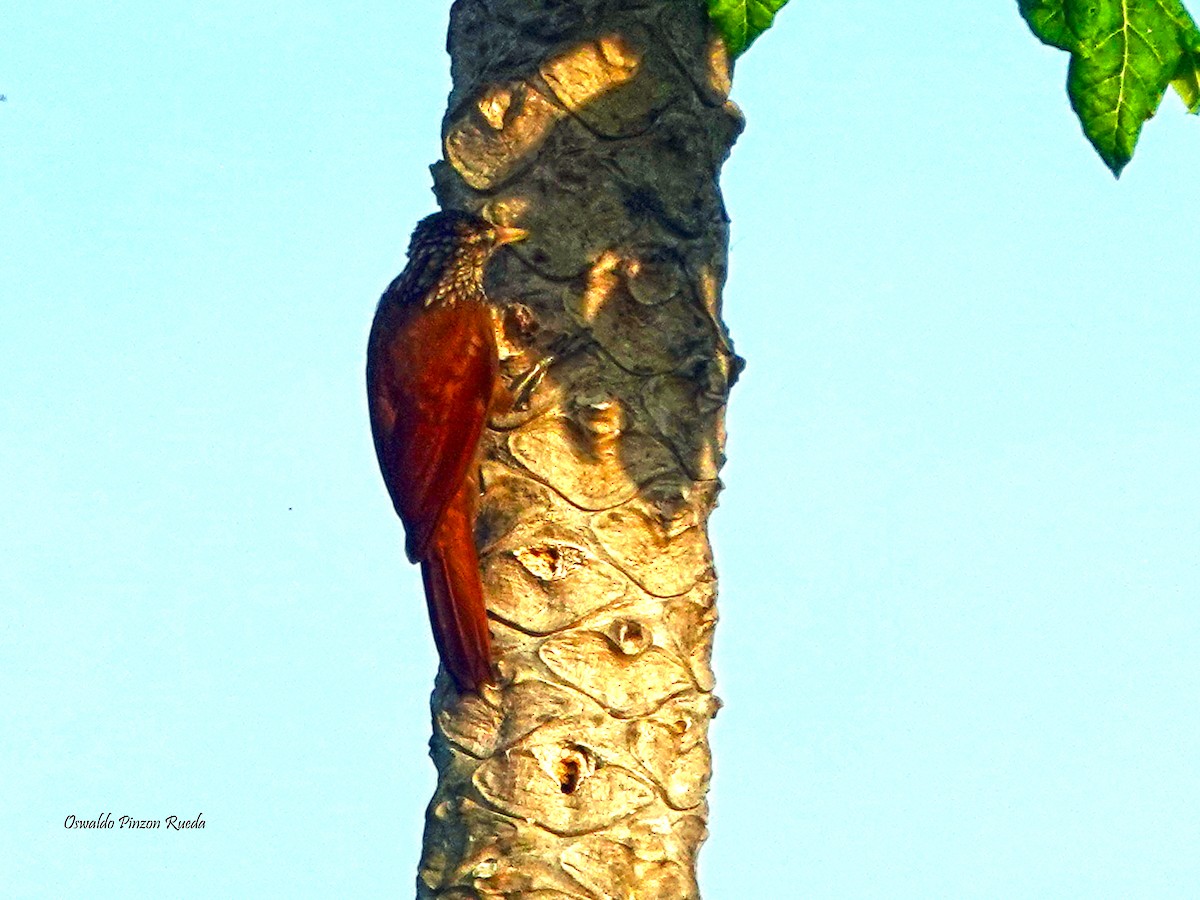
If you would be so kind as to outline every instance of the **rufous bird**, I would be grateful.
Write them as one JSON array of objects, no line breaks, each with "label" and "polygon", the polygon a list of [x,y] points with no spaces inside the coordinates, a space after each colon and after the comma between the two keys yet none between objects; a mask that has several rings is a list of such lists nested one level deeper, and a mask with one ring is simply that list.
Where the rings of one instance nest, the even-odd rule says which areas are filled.
[{"label": "rufous bird", "polygon": [[366,373],[370,419],[378,461],[392,502],[405,528],[407,557],[420,565],[434,637],[443,664],[461,691],[475,691],[492,680],[490,637],[474,529],[479,492],[478,457],[482,434],[491,413],[508,397],[499,377],[499,360],[491,310],[483,285],[485,265],[495,249],[526,236],[522,229],[497,226],[467,213],[444,211],[426,217],[415,228],[408,251],[408,264],[381,297],[370,332]]}]

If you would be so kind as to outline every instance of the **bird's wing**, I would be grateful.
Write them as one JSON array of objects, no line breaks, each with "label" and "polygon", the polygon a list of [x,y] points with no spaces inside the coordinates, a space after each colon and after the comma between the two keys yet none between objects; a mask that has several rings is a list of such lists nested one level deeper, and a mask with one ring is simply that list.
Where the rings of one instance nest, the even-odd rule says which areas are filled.
[{"label": "bird's wing", "polygon": [[475,458],[497,376],[496,352],[490,315],[484,306],[464,303],[446,307],[423,308],[378,343],[373,340],[368,375],[372,426],[379,463],[394,505],[406,528],[408,557],[414,562],[424,558],[429,540],[448,502],[463,483]]}]

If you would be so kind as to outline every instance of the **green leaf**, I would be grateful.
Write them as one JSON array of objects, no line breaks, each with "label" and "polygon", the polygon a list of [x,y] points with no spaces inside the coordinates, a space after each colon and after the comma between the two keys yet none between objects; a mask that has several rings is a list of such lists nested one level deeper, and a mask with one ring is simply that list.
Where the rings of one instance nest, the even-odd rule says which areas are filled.
[{"label": "green leaf", "polygon": [[1171,82],[1191,114],[1200,114],[1200,32],[1193,24],[1178,68]]},{"label": "green leaf", "polygon": [[1076,43],[1074,36],[1067,24],[1062,0],[1018,0],[1021,13],[1035,34],[1044,42],[1059,49],[1071,51],[1075,49]]},{"label": "green leaf", "polygon": [[1193,114],[1200,114],[1200,54],[1193,51],[1185,51],[1176,74],[1171,83],[1183,101],[1189,112]]},{"label": "green leaf", "polygon": [[707,0],[709,16],[720,32],[731,55],[736,57],[742,54],[752,42],[772,25],[776,12],[786,4],[788,0]]},{"label": "green leaf", "polygon": [[1116,176],[1132,157],[1143,123],[1154,115],[1169,83],[1173,85],[1191,112],[1200,112],[1200,32],[1179,0],[1018,0],[1020,11],[1034,34],[1047,44],[1071,52],[1067,91],[1086,136]]}]

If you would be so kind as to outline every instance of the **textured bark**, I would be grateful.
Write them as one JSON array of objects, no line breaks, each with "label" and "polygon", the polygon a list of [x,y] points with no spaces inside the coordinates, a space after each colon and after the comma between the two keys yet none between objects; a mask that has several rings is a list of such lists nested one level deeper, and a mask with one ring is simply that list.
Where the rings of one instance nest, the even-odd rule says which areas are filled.
[{"label": "textured bark", "polygon": [[498,256],[489,274],[504,370],[514,377],[552,349],[563,352],[525,409],[493,422],[484,442],[483,493],[477,530],[500,683],[460,699],[443,671],[434,693],[432,754],[440,782],[428,810],[417,896],[443,900],[477,898],[672,900],[697,897],[695,857],[706,832],[709,721],[718,707],[710,664],[716,583],[706,528],[719,489],[725,400],[739,367],[719,314],[728,230],[716,178],[743,121],[728,97],[729,69],[724,48],[708,29],[703,3],[672,0],[457,0],[452,9],[450,35],[453,87],[443,128],[445,159],[433,167],[439,201],[530,229],[530,239]]}]

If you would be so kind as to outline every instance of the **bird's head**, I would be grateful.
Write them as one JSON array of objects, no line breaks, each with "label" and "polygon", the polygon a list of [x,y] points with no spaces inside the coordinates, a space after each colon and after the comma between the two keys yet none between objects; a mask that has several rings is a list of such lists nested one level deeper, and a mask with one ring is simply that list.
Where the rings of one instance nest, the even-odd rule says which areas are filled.
[{"label": "bird's head", "polygon": [[410,255],[427,250],[434,251],[441,247],[445,253],[467,248],[482,250],[487,253],[502,245],[523,239],[528,232],[520,228],[495,225],[478,216],[454,210],[435,212],[421,220],[416,227],[412,236],[409,251]]},{"label": "bird's head", "polygon": [[523,239],[527,232],[516,227],[495,225],[477,216],[457,211],[441,211],[426,217],[415,227],[410,244],[408,269],[414,276],[408,281],[414,286],[419,286],[422,302],[427,303],[482,294],[484,267],[491,254],[500,246]]}]

